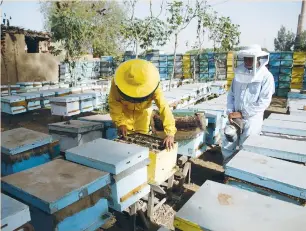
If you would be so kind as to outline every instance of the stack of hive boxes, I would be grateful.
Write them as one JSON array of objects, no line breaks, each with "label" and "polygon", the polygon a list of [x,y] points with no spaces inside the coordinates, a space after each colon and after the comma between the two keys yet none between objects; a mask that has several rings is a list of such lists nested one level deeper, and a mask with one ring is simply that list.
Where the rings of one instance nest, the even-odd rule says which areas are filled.
[{"label": "stack of hive boxes", "polygon": [[[175,59],[176,59],[175,65],[175,69],[174,78],[179,79],[181,79],[183,76],[183,55],[179,54],[177,54]],[[168,64],[168,76],[171,76],[173,69],[173,67],[174,55],[168,55],[167,59],[168,61],[167,66]]]},{"label": "stack of hive boxes", "polygon": [[168,70],[167,66],[168,64],[167,59],[167,55],[163,54],[162,54],[160,55],[159,56],[159,71],[161,80],[168,80],[169,78],[168,74]]},{"label": "stack of hive boxes", "polygon": [[114,70],[113,65],[114,67],[113,62],[113,57],[111,56],[103,56],[100,58],[101,64],[101,74],[103,77],[107,77],[113,75]]},{"label": "stack of hive boxes", "polygon": [[274,78],[275,88],[275,94],[277,94],[277,90],[279,86],[280,67],[280,60],[281,54],[277,52],[273,53],[270,53],[269,65],[268,66],[269,70],[272,74]]},{"label": "stack of hive boxes", "polygon": [[227,53],[216,53],[214,57],[214,61],[217,67],[216,73],[218,81],[219,80],[224,80],[226,79],[226,75],[227,71],[226,72],[227,60]]},{"label": "stack of hive boxes", "polygon": [[291,85],[291,89],[299,89],[299,90],[303,88],[304,71],[306,58],[306,53],[304,52],[295,52],[293,55],[293,61],[292,74]]},{"label": "stack of hive boxes", "polygon": [[208,54],[208,72],[209,76],[208,77],[208,81],[213,81],[215,79],[216,71],[215,62],[216,62],[215,58],[215,54],[210,52]]},{"label": "stack of hive boxes", "polygon": [[233,52],[228,52],[227,55],[226,63],[226,67],[227,71],[226,72],[227,84],[227,88],[230,89],[231,84],[234,77],[234,57]]},{"label": "stack of hive boxes", "polygon": [[184,56],[183,54],[183,76],[186,80],[186,78],[190,78],[192,77],[191,66],[192,66],[191,61],[191,56],[189,54],[185,54]]},{"label": "stack of hive boxes", "polygon": [[201,53],[198,58],[198,62],[196,62],[196,74],[197,72],[199,73],[198,78],[199,82],[207,82],[208,78],[209,78],[208,71],[209,71],[208,64],[208,53]]},{"label": "stack of hive boxes", "polygon": [[293,57],[293,53],[291,52],[281,52],[280,57],[280,71],[278,88],[276,91],[277,96],[286,97],[287,95],[290,90],[290,86],[292,73]]},{"label": "stack of hive boxes", "polygon": [[306,62],[304,67],[305,69],[304,70],[303,83],[303,90],[306,90]]}]

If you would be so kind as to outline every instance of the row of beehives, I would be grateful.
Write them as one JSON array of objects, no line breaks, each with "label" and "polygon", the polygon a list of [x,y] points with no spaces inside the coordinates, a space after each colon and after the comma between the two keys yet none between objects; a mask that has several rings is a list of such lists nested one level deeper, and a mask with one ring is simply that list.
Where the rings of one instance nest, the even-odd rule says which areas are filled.
[{"label": "row of beehives", "polygon": [[109,90],[109,86],[99,85],[93,85],[91,86],[78,87],[66,88],[59,88],[44,90],[27,92],[13,95],[9,96],[5,96],[1,98],[1,111],[8,114],[17,114],[42,108],[50,108],[53,101],[57,102],[64,97],[68,95],[79,97],[79,101],[83,100],[82,93],[89,97],[91,96],[92,102],[94,108],[100,108],[105,105],[106,95]]},{"label": "row of beehives", "polygon": [[[107,205],[116,210],[121,211],[137,201],[149,192],[148,183],[157,185],[164,181],[176,171],[176,159],[177,153],[196,157],[206,149],[205,142],[205,132],[201,132],[196,138],[179,143],[175,149],[169,152],[162,150],[160,139],[144,137],[131,137],[121,145],[119,140],[109,141],[100,138],[115,139],[117,134],[109,115],[96,115],[79,118],[77,121],[63,122],[48,125],[51,136],[21,128],[2,133],[2,176],[7,176],[2,178],[2,190],[28,205],[31,209],[31,223],[39,230],[66,230],[73,226],[73,230],[85,230],[89,224],[96,228],[102,225],[108,217]],[[30,210],[23,208],[24,219],[19,219],[17,223],[12,221],[17,220],[6,213],[3,217],[3,222],[16,227],[29,220],[29,216],[24,215]],[[51,160],[59,156],[59,150],[66,152],[66,159],[86,166],[84,166],[61,160]],[[179,110],[174,111],[175,115],[187,114],[192,115],[198,110],[190,109],[185,111]],[[219,111],[213,111],[207,119],[216,121],[221,117]],[[150,152],[148,149],[125,143],[134,143],[150,147]],[[104,187],[110,182],[110,194]],[[94,169],[102,170],[106,172],[99,172]],[[22,215],[16,212],[17,217]],[[197,112],[203,112],[202,108]]]},{"label": "row of beehives", "polygon": [[[13,230],[29,220],[36,230],[95,230],[101,226],[110,218],[108,206],[117,212],[130,211],[129,208],[150,192],[150,184],[158,184],[164,181],[176,172],[177,146],[169,152],[162,147],[162,140],[146,136],[136,137],[140,135],[131,136],[126,140],[109,140],[101,138],[103,123],[73,120],[68,123],[49,124],[49,129],[52,136],[21,128],[11,130],[2,133],[2,183],[2,192],[19,200],[26,205],[15,206],[16,202],[12,200],[2,204],[2,211],[7,208],[2,216],[2,224],[7,224],[7,230]],[[59,155],[59,147],[65,150],[65,160],[57,159]],[[56,137],[60,137],[59,143],[54,141]]]},{"label": "row of beehives", "polygon": [[239,231],[250,230],[260,230],[264,231],[277,230],[283,231],[290,230],[297,231],[305,229],[306,221],[306,182],[305,178],[306,172],[306,119],[305,115],[289,115],[271,114],[269,118],[264,121],[262,131],[262,135],[250,135],[243,145],[242,149],[225,165],[225,184],[210,181],[206,181],[201,187],[182,208],[176,215],[174,221],[174,227],[182,231],[197,230],[235,230]]}]

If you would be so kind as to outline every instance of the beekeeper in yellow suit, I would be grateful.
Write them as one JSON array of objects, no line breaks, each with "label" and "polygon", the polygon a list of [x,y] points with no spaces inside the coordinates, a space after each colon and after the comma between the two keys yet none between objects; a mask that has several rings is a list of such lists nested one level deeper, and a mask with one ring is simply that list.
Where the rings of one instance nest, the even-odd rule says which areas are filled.
[{"label": "beekeeper in yellow suit", "polygon": [[151,105],[153,100],[158,108],[163,122],[164,131],[166,135],[164,143],[167,148],[172,148],[174,144],[174,136],[176,132],[175,121],[172,113],[160,87],[160,79],[159,72],[153,64],[147,61],[139,59],[135,59],[124,62],[120,65],[116,71],[115,76],[111,84],[111,88],[109,96],[109,105],[110,115],[113,121],[118,128],[119,134],[125,136],[129,133],[134,132],[148,135],[152,111]]}]

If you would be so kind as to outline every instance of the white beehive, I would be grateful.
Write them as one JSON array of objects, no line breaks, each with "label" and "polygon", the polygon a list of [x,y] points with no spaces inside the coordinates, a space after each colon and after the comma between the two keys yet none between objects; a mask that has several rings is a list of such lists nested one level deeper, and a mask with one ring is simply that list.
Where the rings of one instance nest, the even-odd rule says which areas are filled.
[{"label": "white beehive", "polygon": [[79,97],[71,96],[64,96],[62,97],[55,97],[51,99],[50,98],[51,109],[51,113],[52,115],[67,116],[71,116],[75,115],[80,114]]}]

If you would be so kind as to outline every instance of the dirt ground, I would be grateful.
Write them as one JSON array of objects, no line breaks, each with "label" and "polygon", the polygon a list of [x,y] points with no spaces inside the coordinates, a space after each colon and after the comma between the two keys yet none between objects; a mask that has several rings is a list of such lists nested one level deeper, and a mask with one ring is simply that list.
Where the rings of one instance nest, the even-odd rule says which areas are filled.
[{"label": "dirt ground", "polygon": [[[217,146],[211,147],[197,159],[191,159],[190,161],[192,165],[191,172],[191,184],[184,184],[183,191],[179,191],[175,186],[172,199],[167,201],[154,215],[153,221],[156,223],[150,223],[150,231],[155,231],[161,226],[165,226],[173,230],[173,221],[175,214],[190,198],[206,180],[210,180],[219,182],[223,182],[224,178],[224,170],[222,166],[222,157],[220,147]],[[19,127],[24,127],[33,130],[48,133],[48,124],[62,121],[63,119],[58,116],[53,116],[50,114],[50,110],[41,109],[23,114],[13,116],[9,116],[4,114],[1,115],[1,131],[4,131]],[[286,113],[286,99],[275,97],[265,115],[266,119],[271,113]],[[100,231],[104,230],[115,231],[126,231],[128,230],[126,226],[120,227],[120,225],[114,218],[108,225],[107,229],[102,227]],[[80,117],[90,115],[95,113],[87,113],[77,116]],[[140,225],[137,230],[144,230]],[[137,218],[137,223],[141,223],[139,218]]]}]

